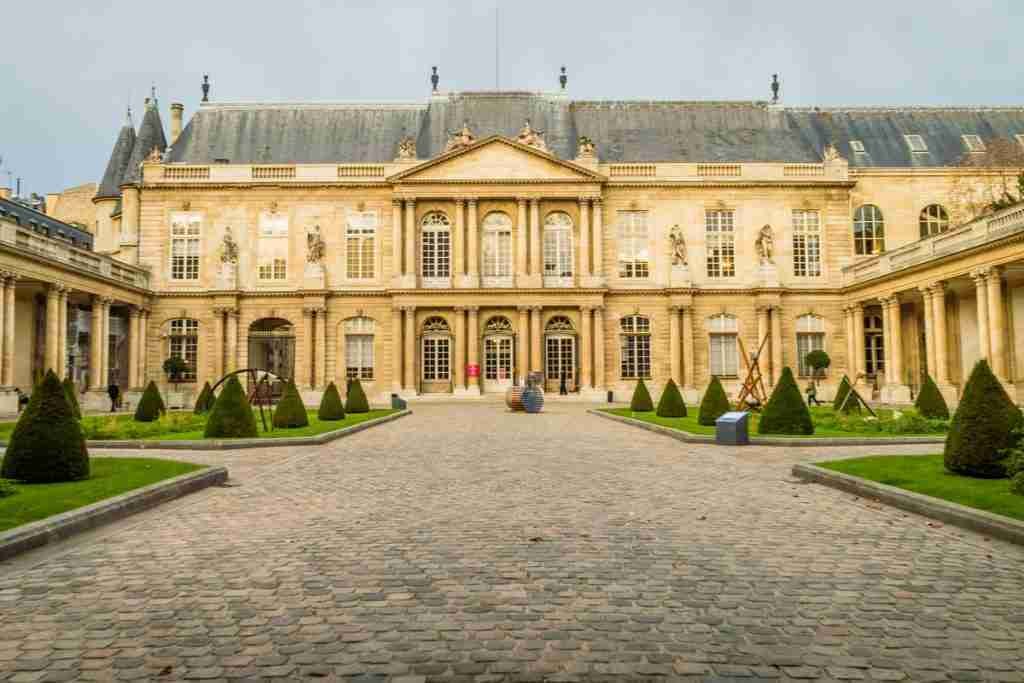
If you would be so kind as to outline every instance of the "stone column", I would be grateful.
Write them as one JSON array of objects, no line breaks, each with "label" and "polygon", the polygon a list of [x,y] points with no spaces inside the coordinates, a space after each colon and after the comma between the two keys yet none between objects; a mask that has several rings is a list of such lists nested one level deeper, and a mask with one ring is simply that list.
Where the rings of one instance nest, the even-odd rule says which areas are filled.
[{"label": "stone column", "polygon": [[68,376],[68,320],[69,292],[66,288],[61,294],[60,301],[60,309],[58,343],[58,375],[62,380]]},{"label": "stone column", "polygon": [[854,329],[854,376],[852,380],[855,384],[866,385],[864,323],[864,311],[862,302],[858,302],[853,305],[852,309]]},{"label": "stone column", "polygon": [[102,376],[103,305],[102,298],[98,295],[92,295],[92,302],[90,341],[90,356],[89,361],[90,377],[89,381],[90,389],[96,390],[105,389]]},{"label": "stone column", "polygon": [[480,375],[481,367],[479,351],[479,340],[480,336],[478,318],[478,306],[469,306],[467,308],[469,317],[467,335],[467,346],[468,364],[476,365],[478,369],[477,375],[468,377],[468,392],[476,395],[480,395]]},{"label": "stone column", "polygon": [[591,332],[591,312],[593,307],[589,305],[580,306],[579,367],[579,384],[581,392],[593,389],[593,382],[591,372],[592,355],[591,350],[592,343]]},{"label": "stone column", "polygon": [[325,388],[327,383],[326,362],[326,355],[327,343],[326,334],[327,330],[326,319],[326,306],[321,306],[316,308],[314,312],[316,317],[315,321],[316,325],[315,336],[315,387],[320,388]]},{"label": "stone column", "polygon": [[54,370],[55,374],[59,372],[58,354],[59,350],[59,306],[63,287],[57,284],[52,284],[47,287],[46,296],[46,317],[44,363],[44,370]]},{"label": "stone column", "polygon": [[[218,380],[224,375],[225,343],[226,339],[225,328],[224,309],[216,306],[213,310],[214,334],[214,371],[215,379]],[[139,368],[141,374],[141,354]]]},{"label": "stone column", "polygon": [[529,306],[518,306],[519,317],[516,356],[516,373],[522,382],[519,383],[524,383],[529,370],[529,350],[530,346],[529,321]]},{"label": "stone column", "polygon": [[605,354],[603,306],[596,306],[593,311],[593,336],[594,358],[594,383],[595,389],[602,389],[606,386],[605,365]]},{"label": "stone column", "polygon": [[403,243],[402,240],[402,201],[395,198],[392,202],[392,257],[391,274],[393,280],[400,281],[401,277],[404,273],[402,262]]},{"label": "stone column", "polygon": [[543,272],[542,264],[541,229],[540,210],[539,206],[540,200],[536,198],[530,200],[530,239],[529,254],[530,264],[531,286],[537,287],[541,287],[543,282],[542,276]]},{"label": "stone column", "polygon": [[603,285],[604,270],[603,265],[603,256],[604,252],[603,241],[603,208],[601,198],[593,198],[592,225],[593,276],[596,278],[598,286]]},{"label": "stone column", "polygon": [[932,315],[934,330],[935,364],[934,377],[936,383],[941,387],[949,385],[947,325],[946,316],[945,283],[938,282],[932,286]]},{"label": "stone column", "polygon": [[781,307],[775,306],[770,310],[771,333],[771,356],[772,360],[771,377],[771,384],[774,386],[779,380],[783,366],[783,342],[781,324]]},{"label": "stone column", "polygon": [[682,338],[681,342],[683,349],[683,384],[684,388],[695,391],[694,346],[694,340],[692,316],[692,306],[682,307]]},{"label": "stone column", "polygon": [[135,306],[129,306],[129,389],[136,389],[140,387],[139,378],[139,359],[140,351],[139,347],[140,339],[139,328],[140,318],[139,309]]},{"label": "stone column", "polygon": [[104,297],[102,301],[102,322],[101,345],[101,373],[102,387],[106,387],[110,381],[110,360],[109,356],[110,348],[110,320],[112,299],[108,297]]},{"label": "stone column", "polygon": [[239,313],[238,309],[232,308],[226,312],[227,332],[226,355],[226,372],[232,372],[238,369],[238,347],[239,325]]},{"label": "stone column", "polygon": [[466,342],[465,307],[461,306],[455,306],[454,311],[455,327],[454,331],[455,335],[454,340],[454,393],[464,393],[466,385],[465,381],[466,353]]},{"label": "stone column", "polygon": [[1008,379],[1004,339],[1006,330],[1005,329],[1001,271],[998,267],[994,267],[989,270],[987,281],[987,303],[988,307],[990,355],[993,372],[1004,384]]},{"label": "stone column", "polygon": [[468,264],[467,269],[468,272],[466,286],[472,288],[479,287],[479,246],[480,234],[477,213],[477,200],[474,198],[468,200],[467,243]]},{"label": "stone column", "polygon": [[924,371],[934,378],[936,365],[934,307],[932,290],[926,286],[919,288],[922,297],[923,303],[925,342],[925,364]]},{"label": "stone column", "polygon": [[[757,338],[754,351],[759,350],[763,341],[770,331],[769,318],[770,306],[756,306],[757,320]],[[761,366],[762,370],[766,369],[768,358],[759,359],[762,364]],[[771,345],[770,343],[764,348],[770,351]]]},{"label": "stone column", "polygon": [[[987,270],[981,269],[972,273],[976,289],[976,304],[979,339],[979,358],[990,360],[990,326],[988,318],[989,307],[987,301]],[[969,373],[968,369],[964,370]]]},{"label": "stone column", "polygon": [[403,273],[404,286],[412,289],[416,286],[418,272],[416,266],[416,240],[417,232],[415,221],[415,200],[407,199],[405,203],[405,219],[404,236],[405,258]]},{"label": "stone column", "polygon": [[543,306],[535,306],[531,306],[531,329],[530,352],[530,370],[536,372],[543,371],[542,363],[541,332],[542,329],[541,320],[543,312]]},{"label": "stone column", "polygon": [[303,323],[301,352],[296,360],[296,383],[299,389],[312,388],[313,384],[313,369],[315,353],[315,328],[314,309],[305,305],[302,311]]},{"label": "stone column", "polygon": [[515,283],[517,287],[521,287],[526,286],[527,278],[527,199],[520,196],[517,200],[516,248],[515,261],[516,266],[515,273]]},{"label": "stone column", "polygon": [[140,318],[140,344],[139,367],[140,386],[145,386],[147,383],[148,340],[148,334],[151,312],[148,308],[142,308]]},{"label": "stone column", "polygon": [[[392,309],[392,337],[391,341],[392,359],[392,389],[393,393],[400,393],[403,387],[402,368],[403,345],[402,340],[402,308],[397,306]],[[343,358],[338,362],[344,362]]]},{"label": "stone column", "polygon": [[843,308],[844,318],[844,326],[846,342],[846,373],[851,382],[855,382],[856,378],[856,368],[855,359],[856,355],[855,344],[854,315],[852,307],[848,306]]},{"label": "stone column", "polygon": [[415,306],[405,306],[403,309],[405,313],[405,330],[403,342],[404,348],[403,358],[404,372],[404,390],[409,394],[415,395],[417,385],[415,375]]},{"label": "stone column", "polygon": [[14,385],[14,362],[15,340],[16,298],[16,290],[17,276],[9,276],[6,281],[6,287],[4,293],[4,304],[5,312],[3,320],[4,326],[3,334],[4,338],[3,349],[3,385],[9,387]]},{"label": "stone column", "polygon": [[587,286],[591,277],[590,264],[590,230],[589,199],[582,197],[579,200],[579,231],[578,254],[578,271],[576,280],[579,286]]},{"label": "stone column", "polygon": [[13,281],[9,280],[5,273],[0,272],[0,386],[9,386],[7,379],[6,340],[6,320],[9,314],[7,310],[6,295],[7,289],[13,287]]},{"label": "stone column", "polygon": [[888,313],[884,323],[886,336],[890,338],[889,349],[889,355],[886,360],[887,376],[891,382],[886,388],[883,395],[886,401],[893,403],[905,403],[910,401],[910,390],[904,379],[901,303],[895,294],[883,303],[887,303]]},{"label": "stone column", "polygon": [[887,396],[886,392],[888,387],[895,383],[893,372],[893,359],[894,353],[892,347],[892,326],[891,313],[889,299],[879,297],[878,299],[882,312],[882,316],[884,365],[884,373],[883,396]]},{"label": "stone column", "polygon": [[670,366],[670,377],[678,386],[682,387],[682,379],[680,369],[681,354],[680,341],[680,306],[673,305],[668,308],[669,320],[669,344]]},{"label": "stone column", "polygon": [[452,244],[452,259],[451,274],[453,287],[459,287],[463,286],[465,271],[465,243],[464,200],[458,197],[454,202],[455,208],[455,217]]}]

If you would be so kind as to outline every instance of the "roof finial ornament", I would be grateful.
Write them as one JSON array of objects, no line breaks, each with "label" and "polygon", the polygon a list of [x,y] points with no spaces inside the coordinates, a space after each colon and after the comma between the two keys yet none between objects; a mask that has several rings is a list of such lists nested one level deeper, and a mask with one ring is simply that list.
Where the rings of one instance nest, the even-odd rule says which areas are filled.
[{"label": "roof finial ornament", "polygon": [[780,80],[779,82],[778,74],[773,74],[771,86],[772,94],[772,104],[778,104],[779,100]]},{"label": "roof finial ornament", "polygon": [[134,127],[132,115],[132,110],[130,104],[127,107],[126,125],[133,128]]},{"label": "roof finial ornament", "polygon": [[155,82],[151,86],[151,95],[150,102],[153,109],[157,109],[158,99],[157,101]]},{"label": "roof finial ornament", "polygon": [[432,86],[432,92],[437,92],[438,90],[439,77],[438,72],[438,66],[432,66],[432,73],[430,77],[431,82]]},{"label": "roof finial ornament", "polygon": [[563,65],[561,68],[560,73],[559,80],[562,90],[565,90],[567,85],[567,80],[568,80],[566,72],[566,67]]},{"label": "roof finial ornament", "polygon": [[201,86],[203,96],[201,102],[208,102],[209,100],[208,96],[210,88],[209,78],[209,74],[203,74],[203,82]]}]

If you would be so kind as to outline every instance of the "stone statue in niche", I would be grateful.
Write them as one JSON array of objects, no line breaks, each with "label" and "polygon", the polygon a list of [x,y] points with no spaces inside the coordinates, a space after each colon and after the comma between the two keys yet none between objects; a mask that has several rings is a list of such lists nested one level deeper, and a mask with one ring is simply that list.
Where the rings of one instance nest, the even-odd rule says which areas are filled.
[{"label": "stone statue in niche", "polygon": [[238,264],[239,254],[239,248],[237,242],[234,240],[231,227],[227,226],[224,233],[220,250],[220,259],[222,264],[233,265]]},{"label": "stone statue in niche", "polygon": [[475,142],[475,137],[468,125],[468,121],[464,121],[462,129],[458,131],[449,131],[449,139],[444,152],[448,152],[467,147]]},{"label": "stone statue in niche", "polygon": [[671,249],[672,266],[684,266],[688,265],[687,258],[687,253],[684,236],[681,228],[678,224],[673,226],[669,234],[669,238]]},{"label": "stone statue in niche", "polygon": [[307,262],[311,264],[320,265],[325,255],[325,244],[322,238],[320,226],[317,223],[312,229],[307,232]]},{"label": "stone statue in niche", "polygon": [[517,136],[517,141],[522,144],[536,148],[542,151],[547,151],[546,143],[544,137],[545,133],[532,128],[529,120],[527,119],[523,127]]},{"label": "stone statue in niche", "polygon": [[760,230],[757,238],[755,242],[755,247],[761,264],[768,264],[773,263],[773,255],[774,249],[772,229],[769,224],[765,224]]},{"label": "stone statue in niche", "polygon": [[417,158],[416,153],[416,143],[414,139],[406,135],[399,143],[398,148],[398,155],[397,159],[401,161],[415,160]]},{"label": "stone statue in niche", "polygon": [[586,136],[580,136],[578,139],[578,152],[577,154],[578,158],[592,158],[596,156],[596,146],[590,138]]}]

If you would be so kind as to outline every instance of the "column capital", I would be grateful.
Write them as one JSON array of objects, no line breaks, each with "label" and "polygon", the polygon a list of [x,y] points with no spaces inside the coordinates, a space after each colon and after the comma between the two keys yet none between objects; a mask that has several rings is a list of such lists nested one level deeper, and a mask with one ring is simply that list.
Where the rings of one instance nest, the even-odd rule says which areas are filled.
[{"label": "column capital", "polygon": [[590,304],[581,304],[579,307],[581,311],[589,313],[590,311],[594,310],[595,306],[596,305]]},{"label": "column capital", "polygon": [[19,280],[21,276],[11,271],[0,271],[0,279],[7,281],[14,281]]},{"label": "column capital", "polygon": [[457,196],[453,200],[457,207],[461,207],[465,204],[467,200],[465,197],[461,197]]},{"label": "column capital", "polygon": [[465,198],[465,202],[466,202],[468,206],[472,207],[476,207],[476,206],[478,202],[478,198],[476,197],[467,197],[469,198]]},{"label": "column capital", "polygon": [[212,310],[216,314],[228,314],[237,313],[237,308],[233,306],[225,306],[214,306]]},{"label": "column capital", "polygon": [[393,207],[401,208],[404,201],[400,198],[392,198],[391,202]]},{"label": "column capital", "polygon": [[539,304],[529,305],[529,309],[536,312],[540,312],[544,310],[544,306]]},{"label": "column capital", "polygon": [[325,314],[327,309],[325,305],[318,304],[303,306],[303,313],[306,315],[315,314],[320,315]]},{"label": "column capital", "polygon": [[54,282],[47,285],[47,292],[48,296],[57,296],[68,290],[66,285],[62,283],[58,282]]},{"label": "column capital", "polygon": [[975,280],[976,284],[983,284],[990,275],[991,273],[991,269],[987,267],[983,267],[974,270],[970,272],[970,276]]},{"label": "column capital", "polygon": [[409,313],[414,313],[417,307],[414,305],[406,304],[399,307],[403,312]]},{"label": "column capital", "polygon": [[[593,312],[598,315],[602,315],[606,308],[604,304],[597,304],[592,307]],[[680,308],[685,311],[688,310],[688,307],[681,306]]]},{"label": "column capital", "polygon": [[416,203],[416,198],[414,197],[407,197],[403,198],[405,203],[407,207],[414,207]]},{"label": "column capital", "polygon": [[937,281],[930,286],[933,296],[943,296],[945,292],[946,286],[946,281]]},{"label": "column capital", "polygon": [[524,209],[526,204],[529,199],[528,197],[520,196],[521,197],[516,197],[516,201],[519,206],[520,207]]},{"label": "column capital", "polygon": [[141,313],[140,309],[137,305],[131,304],[128,307],[129,318],[136,318],[140,317]]},{"label": "column capital", "polygon": [[517,310],[521,313],[528,312],[532,307],[528,305],[517,305]]},{"label": "column capital", "polygon": [[590,198],[590,200],[595,206],[596,207],[601,205],[604,199],[600,196],[594,196]]}]

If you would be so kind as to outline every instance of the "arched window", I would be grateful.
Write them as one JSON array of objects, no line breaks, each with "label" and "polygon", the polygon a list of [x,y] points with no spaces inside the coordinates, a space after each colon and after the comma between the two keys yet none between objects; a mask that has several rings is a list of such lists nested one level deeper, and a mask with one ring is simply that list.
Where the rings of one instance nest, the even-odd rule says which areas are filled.
[{"label": "arched window", "polygon": [[172,319],[169,324],[168,348],[167,353],[168,357],[176,356],[184,360],[187,367],[186,371],[180,376],[180,381],[191,382],[196,380],[197,351],[198,347],[198,321],[194,319]]},{"label": "arched window", "polygon": [[438,212],[432,212],[425,215],[421,222],[422,264],[423,286],[445,286],[449,284],[450,278],[450,221],[444,213]]},{"label": "arched window", "polygon": [[941,233],[949,229],[949,218],[945,208],[938,204],[931,204],[922,209],[919,220],[920,234],[922,238]]},{"label": "arched window", "polygon": [[423,325],[423,336],[422,341],[423,347],[422,368],[423,380],[428,382],[439,381],[448,381],[450,377],[450,328],[446,320],[438,315],[427,319]]},{"label": "arched window", "polygon": [[346,379],[372,380],[374,376],[374,343],[375,323],[373,319],[365,317],[348,318],[344,323],[346,375]]},{"label": "arched window", "polygon": [[859,255],[871,255],[884,251],[884,219],[881,211],[876,205],[868,204],[857,208],[854,215],[854,231],[855,253]]},{"label": "arched window", "polygon": [[483,370],[485,385],[495,389],[494,383],[506,383],[511,382],[513,375],[513,327],[511,322],[507,317],[498,315],[490,318],[485,325],[485,332],[483,341],[484,351],[484,365]]},{"label": "arched window", "polygon": [[507,317],[503,316],[496,316],[489,319],[485,326],[485,332],[489,334],[513,334],[513,328],[511,323]]},{"label": "arched window", "polygon": [[575,329],[572,322],[567,316],[561,315],[552,316],[545,326],[545,376],[548,383],[548,389],[553,391],[560,390],[563,380],[567,390],[574,386],[576,377],[576,340]]},{"label": "arched window", "polygon": [[563,212],[554,212],[547,215],[545,219],[543,243],[544,275],[544,286],[572,286],[573,271],[573,224],[569,215]]},{"label": "arched window", "polygon": [[796,323],[796,344],[798,360],[798,372],[800,377],[812,377],[815,371],[806,361],[806,356],[813,350],[824,350],[825,333],[824,318],[811,314],[806,314],[797,318]]},{"label": "arched window", "polygon": [[557,315],[551,318],[547,323],[545,327],[545,331],[550,333],[569,332],[574,332],[575,328],[571,320],[567,316]]},{"label": "arched window", "polygon": [[651,360],[650,322],[648,317],[637,315],[623,317],[620,322],[621,340],[621,378],[627,379],[650,378]]},{"label": "arched window", "polygon": [[709,339],[710,375],[724,377],[733,377],[738,375],[738,322],[735,316],[723,313],[712,317],[708,320]]},{"label": "arched window", "polygon": [[482,225],[482,277],[484,286],[512,286],[512,223],[510,218],[507,214],[500,212],[491,212],[485,216]]}]

